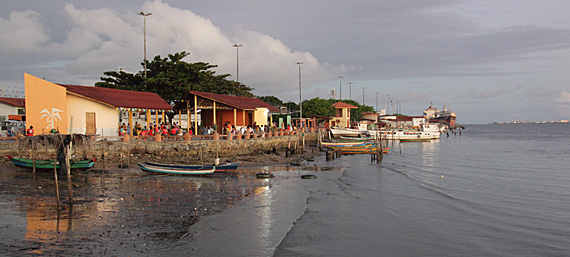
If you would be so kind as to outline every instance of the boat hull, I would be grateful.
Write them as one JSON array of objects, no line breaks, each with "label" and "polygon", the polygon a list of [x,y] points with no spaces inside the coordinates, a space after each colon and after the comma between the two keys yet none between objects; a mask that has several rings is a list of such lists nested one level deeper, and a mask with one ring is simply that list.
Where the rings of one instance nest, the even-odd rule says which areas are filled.
[{"label": "boat hull", "polygon": [[[18,158],[9,156],[8,157],[13,164],[18,167],[28,169],[33,169],[34,165],[37,170],[54,170],[54,161],[46,160],[35,160],[35,165],[33,159]],[[86,170],[90,169],[94,166],[95,160],[81,160],[79,161],[71,162],[71,169],[78,170]],[[59,162],[55,162],[55,168],[58,169],[60,168]]]},{"label": "boat hull", "polygon": [[145,162],[144,164],[148,166],[154,166],[158,167],[186,169],[192,170],[192,169],[196,170],[201,169],[211,169],[215,167],[215,171],[218,172],[226,172],[235,171],[239,167],[239,163],[227,163],[221,164],[217,166],[209,165],[205,166],[199,165],[195,165],[173,164],[156,163],[152,162]]},{"label": "boat hull", "polygon": [[215,168],[215,167],[211,169],[191,169],[181,168],[163,167],[147,165],[142,163],[138,163],[138,164],[142,171],[161,174],[180,175],[210,175],[214,173],[216,169]]}]

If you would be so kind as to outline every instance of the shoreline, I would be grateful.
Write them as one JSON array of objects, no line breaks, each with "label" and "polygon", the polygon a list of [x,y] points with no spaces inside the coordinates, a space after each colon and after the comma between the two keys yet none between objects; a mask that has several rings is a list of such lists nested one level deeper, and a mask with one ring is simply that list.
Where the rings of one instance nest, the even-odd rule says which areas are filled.
[{"label": "shoreline", "polygon": [[83,255],[87,254],[129,256],[156,253],[177,241],[188,232],[190,227],[205,217],[240,205],[259,190],[271,184],[271,180],[254,178],[256,173],[266,171],[288,172],[305,160],[314,158],[323,154],[314,147],[302,154],[286,157],[283,151],[273,154],[248,155],[220,158],[220,162],[231,161],[240,161],[240,166],[236,172],[224,173],[200,177],[159,175],[142,172],[134,162],[126,169],[117,168],[120,163],[109,163],[104,171],[98,162],[91,171],[72,171],[72,182],[73,202],[69,201],[67,177],[59,176],[59,191],[61,204],[58,209],[53,172],[33,172],[13,167],[11,163],[0,164],[0,190],[2,194],[0,198],[0,214],[7,219],[1,224],[5,228],[0,234],[2,240],[1,249],[8,253],[16,255]]}]

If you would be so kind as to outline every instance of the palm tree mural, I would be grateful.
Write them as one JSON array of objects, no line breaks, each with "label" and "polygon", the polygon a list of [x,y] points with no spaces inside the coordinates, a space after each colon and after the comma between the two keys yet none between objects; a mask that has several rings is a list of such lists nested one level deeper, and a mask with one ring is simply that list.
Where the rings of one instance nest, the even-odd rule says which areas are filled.
[{"label": "palm tree mural", "polygon": [[51,112],[46,108],[39,113],[44,114],[39,118],[42,119],[45,117],[47,120],[48,126],[48,130],[55,128],[55,124],[57,121],[58,118],[61,122],[62,119],[59,113],[64,111],[56,108],[52,108]]}]

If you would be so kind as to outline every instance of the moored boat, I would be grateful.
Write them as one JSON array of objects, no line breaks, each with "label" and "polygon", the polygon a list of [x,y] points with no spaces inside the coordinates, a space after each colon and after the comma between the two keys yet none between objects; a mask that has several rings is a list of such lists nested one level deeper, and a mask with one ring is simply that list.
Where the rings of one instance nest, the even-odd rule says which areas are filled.
[{"label": "moored boat", "polygon": [[[22,158],[13,157],[9,155],[6,155],[14,165],[21,168],[31,169],[35,166],[36,170],[54,170],[54,160],[37,160]],[[81,160],[76,161],[70,160],[70,165],[72,170],[73,169],[86,170],[92,168],[95,162],[95,159],[87,159]],[[55,161],[55,168],[58,169],[60,168],[59,162]]]},{"label": "moored boat", "polygon": [[149,172],[165,174],[186,175],[210,175],[214,173],[216,169],[215,167],[214,167],[210,169],[194,169],[182,168],[164,167],[148,165],[142,163],[138,163],[139,167],[144,171]]},{"label": "moored boat", "polygon": [[173,168],[190,169],[188,170],[195,169],[211,169],[215,167],[216,168],[215,172],[225,172],[236,171],[239,165],[239,163],[226,163],[215,166],[211,165],[196,165],[174,164],[169,164],[159,163],[149,162],[145,162],[145,165],[149,166],[153,166],[169,168]]}]

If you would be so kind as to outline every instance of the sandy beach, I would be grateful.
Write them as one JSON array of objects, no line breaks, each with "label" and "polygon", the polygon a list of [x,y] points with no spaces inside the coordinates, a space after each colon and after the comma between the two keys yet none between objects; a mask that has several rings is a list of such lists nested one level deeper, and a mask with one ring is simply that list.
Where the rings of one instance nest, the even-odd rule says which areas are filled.
[{"label": "sandy beach", "polygon": [[[298,168],[297,164],[313,158],[317,151],[310,151],[303,156],[285,157],[285,153],[247,156],[238,159],[241,167],[235,172],[203,177],[173,176],[151,174],[143,172],[132,162],[129,168],[118,168],[118,163],[107,164],[104,171],[98,162],[92,170],[73,172],[72,179],[72,189],[73,201],[69,199],[67,177],[59,177],[60,206],[57,205],[56,187],[53,172],[35,172],[19,169],[6,162],[0,165],[0,214],[3,218],[0,224],[3,228],[0,234],[2,252],[10,256],[17,255],[55,255],[74,256],[91,254],[117,256],[135,256],[146,255],[162,251],[188,233],[189,228],[204,217],[241,204],[244,199],[263,191],[272,180],[255,178],[257,172],[290,172]],[[221,162],[237,160],[233,156],[231,160],[221,159]]]}]

